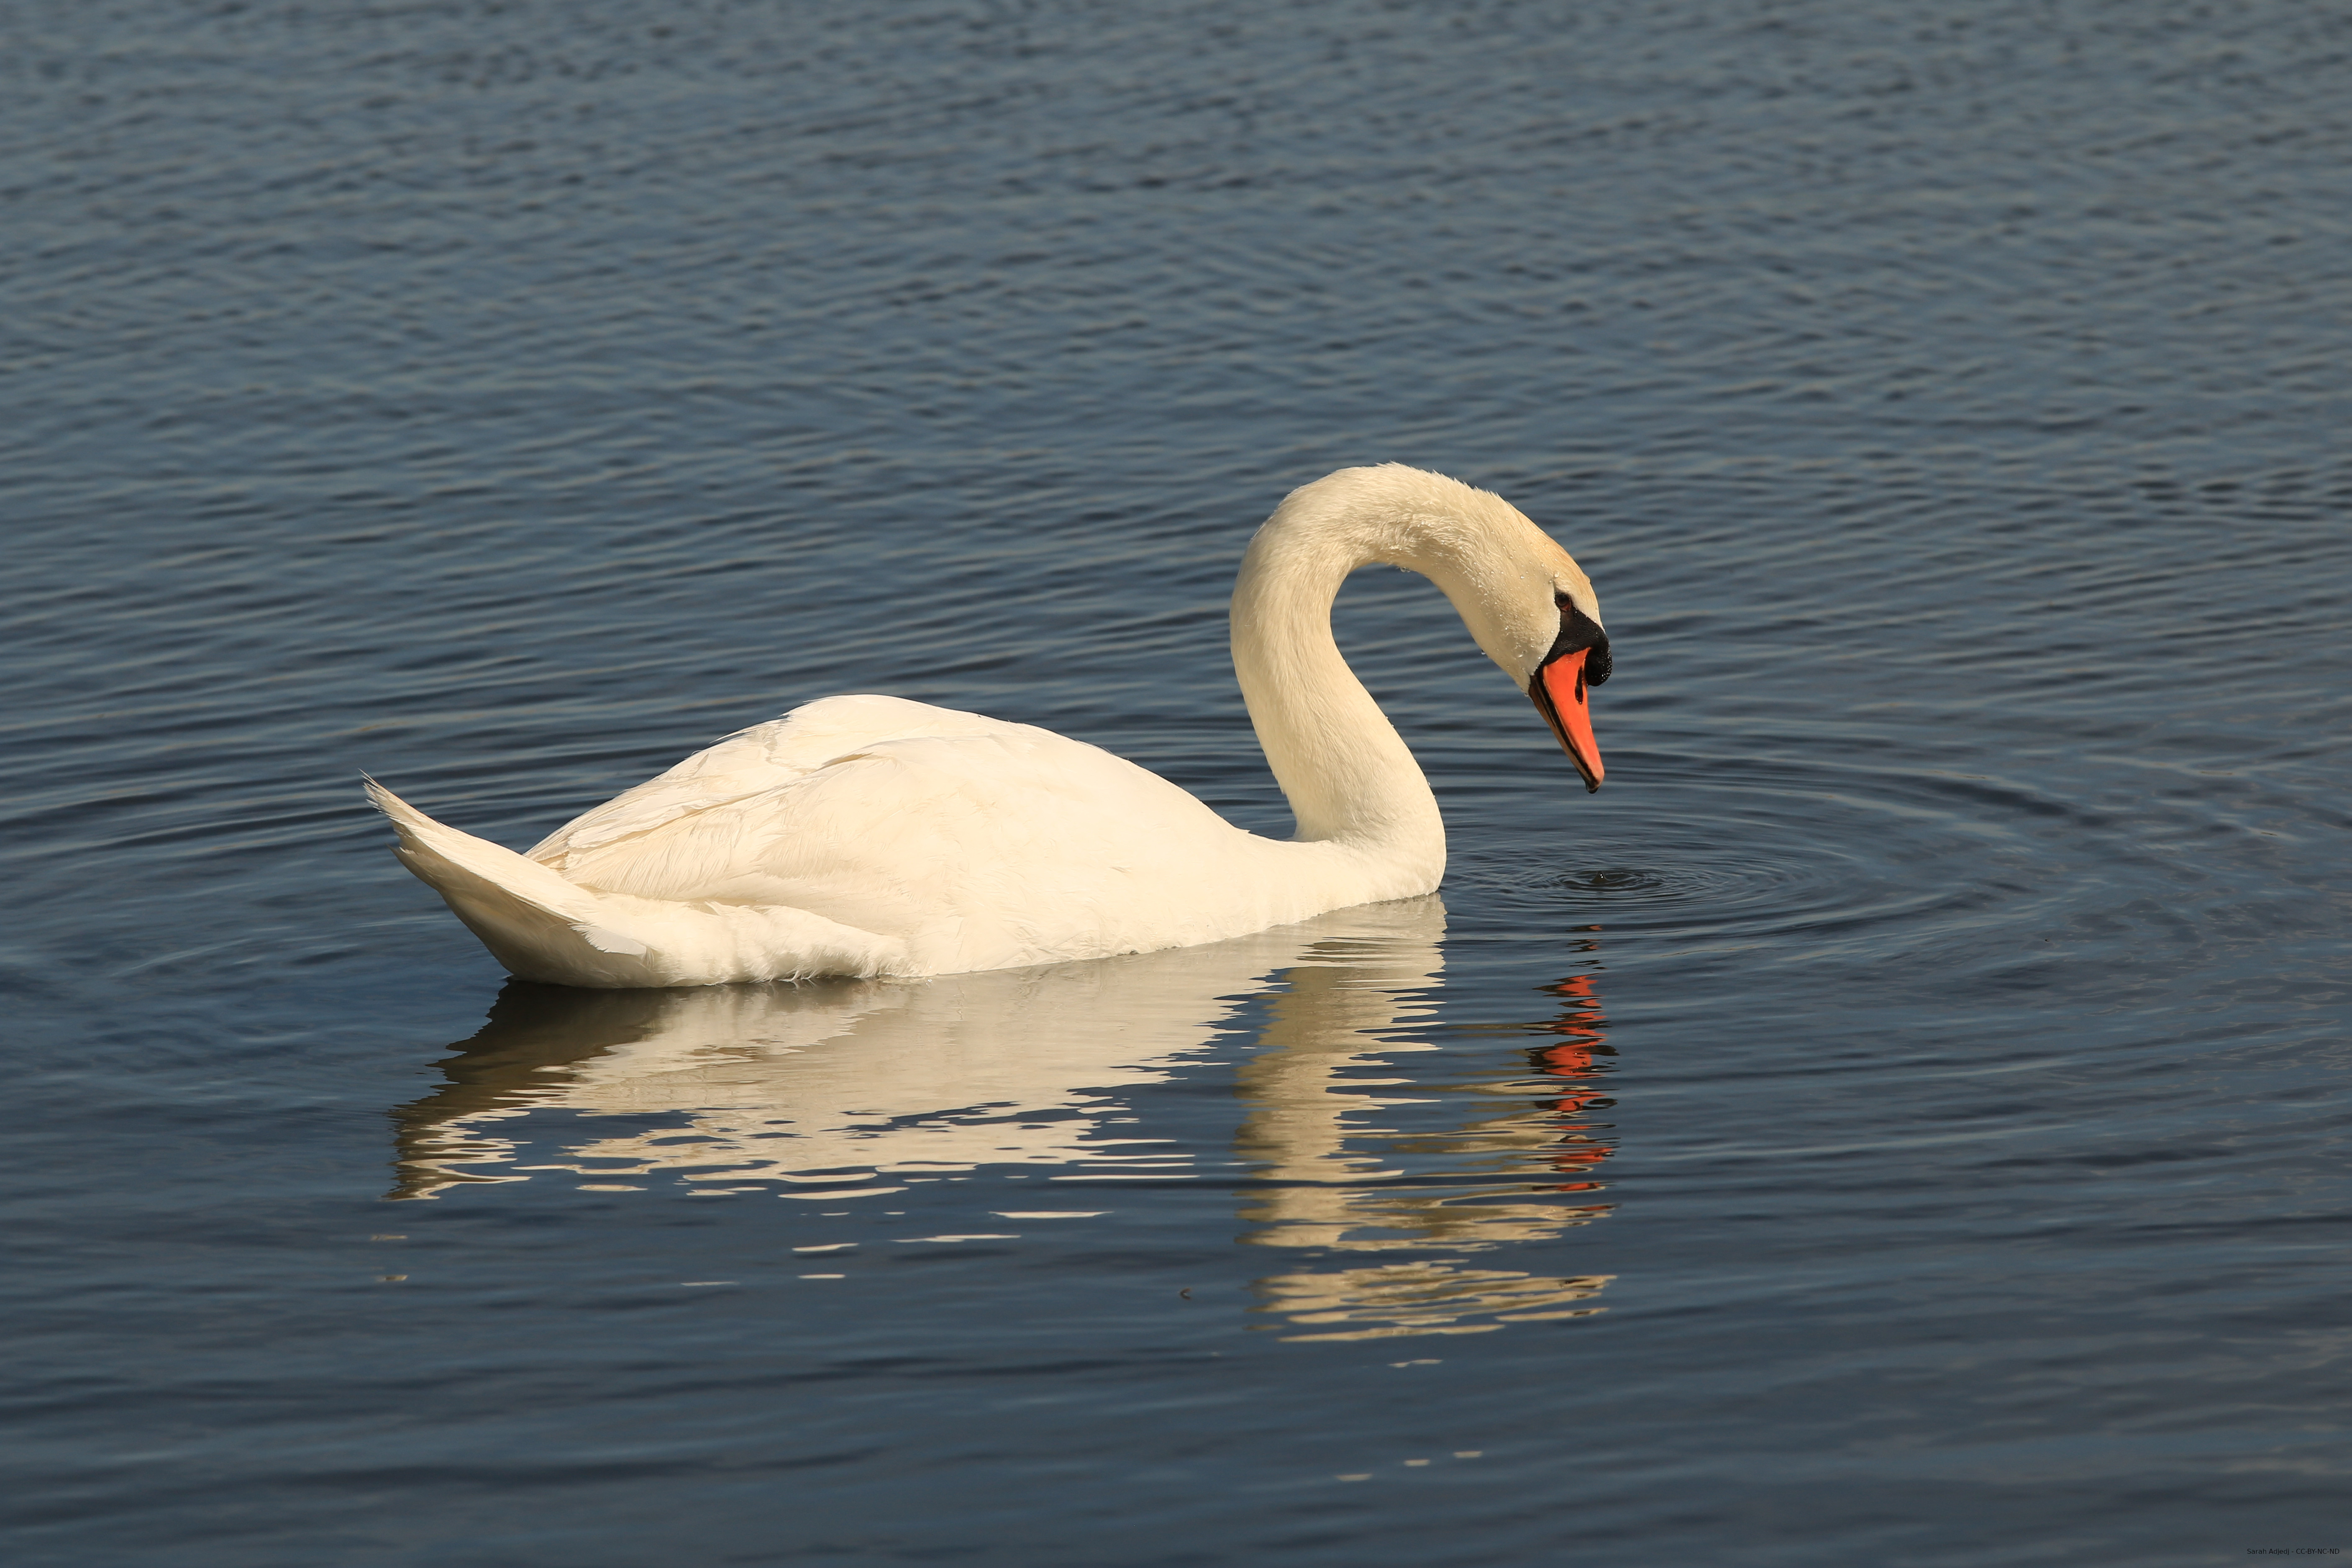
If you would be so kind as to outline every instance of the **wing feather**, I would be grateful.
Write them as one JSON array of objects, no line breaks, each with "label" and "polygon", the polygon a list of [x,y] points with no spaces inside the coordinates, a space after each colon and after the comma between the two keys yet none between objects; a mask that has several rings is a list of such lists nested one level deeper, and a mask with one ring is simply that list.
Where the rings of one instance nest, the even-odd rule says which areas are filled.
[{"label": "wing feather", "polygon": [[[574,880],[593,880],[580,874],[593,851],[609,850],[686,817],[751,799],[796,782],[845,754],[874,742],[919,735],[981,733],[1016,727],[975,715],[883,696],[857,695],[828,698],[803,705],[778,720],[740,731],[564,825],[528,852],[528,857]],[[595,858],[610,865],[616,857],[609,853]]]},{"label": "wing feather", "polygon": [[666,793],[593,826],[599,831],[564,835],[559,870],[571,881],[600,890],[674,901],[792,906],[858,929],[910,933],[928,951],[1049,952],[1099,941],[1114,952],[1137,941],[1125,928],[1157,913],[1166,892],[1246,837],[1179,787],[1104,750],[1036,728],[953,715],[963,732],[881,736],[833,731],[813,748],[806,731],[783,737],[798,751],[766,773],[736,763],[654,783]]}]

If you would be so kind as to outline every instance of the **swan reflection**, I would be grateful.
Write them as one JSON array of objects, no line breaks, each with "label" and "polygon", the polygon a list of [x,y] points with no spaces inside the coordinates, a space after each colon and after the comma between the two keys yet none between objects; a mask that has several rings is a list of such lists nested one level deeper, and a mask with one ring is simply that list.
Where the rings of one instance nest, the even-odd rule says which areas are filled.
[{"label": "swan reflection", "polygon": [[[1589,975],[1560,983],[1558,1016],[1492,1031],[1546,1038],[1496,1072],[1493,1054],[1433,1045],[1434,1003],[1444,908],[1433,898],[1350,910],[1233,942],[1119,959],[904,982],[591,992],[514,983],[502,993],[484,1026],[442,1066],[446,1085],[396,1112],[396,1198],[430,1198],[456,1185],[571,1172],[591,1188],[634,1188],[657,1177],[713,1193],[761,1190],[827,1202],[877,1195],[989,1166],[1030,1165],[1081,1181],[1239,1175],[1245,1242],[1315,1254],[1411,1253],[1354,1268],[1284,1272],[1258,1282],[1259,1310],[1289,1338],[1341,1339],[1490,1331],[1509,1322],[1588,1314],[1605,1279],[1538,1278],[1467,1261],[1499,1246],[1551,1237],[1606,1213],[1591,1173],[1607,1155],[1606,1130],[1591,1121],[1607,1049]],[[1129,1109],[1133,1088],[1160,1081],[1255,1030],[1236,1073],[1246,1114],[1230,1153],[1158,1138]]]},{"label": "swan reflection", "polygon": [[[1589,973],[1548,988],[1565,1004],[1556,1017],[1497,1031],[1555,1037],[1557,1042],[1516,1052],[1522,1071],[1379,1076],[1402,1056],[1443,1049],[1426,1039],[1391,1032],[1411,1020],[1412,991],[1435,977],[1414,970],[1422,955],[1400,948],[1359,953],[1350,964],[1293,971],[1260,1040],[1261,1052],[1240,1068],[1240,1094],[1252,1108],[1236,1142],[1261,1176],[1243,1211],[1249,1243],[1335,1252],[1484,1252],[1500,1244],[1544,1239],[1606,1215],[1592,1172],[1612,1150],[1591,1112],[1607,1107],[1599,1081],[1609,1049]],[[1589,1316],[1607,1277],[1546,1278],[1423,1258],[1260,1280],[1261,1310],[1313,1331],[1292,1339],[1341,1340],[1495,1331],[1508,1322]],[[1432,1103],[1441,1114],[1414,1117],[1407,1109]],[[1463,1121],[1465,1104],[1482,1111]]]}]

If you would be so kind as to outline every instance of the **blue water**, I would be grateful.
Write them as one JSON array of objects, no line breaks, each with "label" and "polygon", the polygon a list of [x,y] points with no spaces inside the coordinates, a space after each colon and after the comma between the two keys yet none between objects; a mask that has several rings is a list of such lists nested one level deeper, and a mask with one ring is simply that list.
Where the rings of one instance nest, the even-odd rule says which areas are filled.
[{"label": "blue water", "polygon": [[[438,4],[378,8],[36,1],[0,7],[0,457],[6,531],[0,816],[15,1079],[5,1103],[7,1559],[26,1565],[992,1564],[2173,1564],[2352,1545],[2347,1243],[2352,684],[2352,16],[2313,5],[1739,3],[1572,6]],[[1595,713],[1610,783],[1589,799],[1534,714],[1418,578],[1366,573],[1340,601],[1339,637],[1433,775],[1454,846],[1442,894],[1208,949],[936,983],[593,995],[514,984],[393,858],[356,775],[516,847],[721,734],[827,692],[877,690],[1047,725],[1137,758],[1255,829],[1288,830],[1224,663],[1223,601],[1246,536],[1287,489],[1345,464],[1395,458],[1495,488],[1554,531],[1595,578],[1617,658]]]}]

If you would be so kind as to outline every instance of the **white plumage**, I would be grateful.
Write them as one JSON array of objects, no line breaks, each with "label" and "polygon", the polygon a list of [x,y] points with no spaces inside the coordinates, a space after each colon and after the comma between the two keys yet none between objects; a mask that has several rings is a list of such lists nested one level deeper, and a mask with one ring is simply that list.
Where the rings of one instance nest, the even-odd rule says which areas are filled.
[{"label": "white plumage", "polygon": [[517,976],[582,986],[670,986],[816,977],[940,974],[1092,958],[1219,941],[1344,907],[1432,891],[1444,872],[1444,827],[1420,768],[1336,650],[1328,611],[1347,572],[1378,560],[1424,572],[1444,588],[1486,650],[1534,693],[1572,607],[1598,627],[1591,587],[1568,554],[1500,499],[1430,473],[1392,466],[1343,470],[1293,493],[1254,539],[1234,594],[1234,658],[1262,745],[1300,821],[1297,837],[1281,842],[1242,832],[1174,784],[1101,749],[1036,728],[879,695],[829,697],[733,735],[570,823],[523,856],[444,826],[371,781],[370,795],[400,833],[399,855]]}]

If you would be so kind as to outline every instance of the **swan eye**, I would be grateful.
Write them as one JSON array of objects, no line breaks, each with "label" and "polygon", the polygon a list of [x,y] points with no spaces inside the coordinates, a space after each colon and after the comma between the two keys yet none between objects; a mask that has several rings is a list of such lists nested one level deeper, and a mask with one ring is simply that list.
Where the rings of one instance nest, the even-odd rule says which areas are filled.
[{"label": "swan eye", "polygon": [[1569,652],[1590,650],[1581,673],[1585,684],[1594,687],[1606,682],[1613,669],[1608,637],[1597,622],[1579,609],[1564,592],[1555,595],[1560,616],[1560,629],[1557,639],[1541,662],[1547,664]]}]

